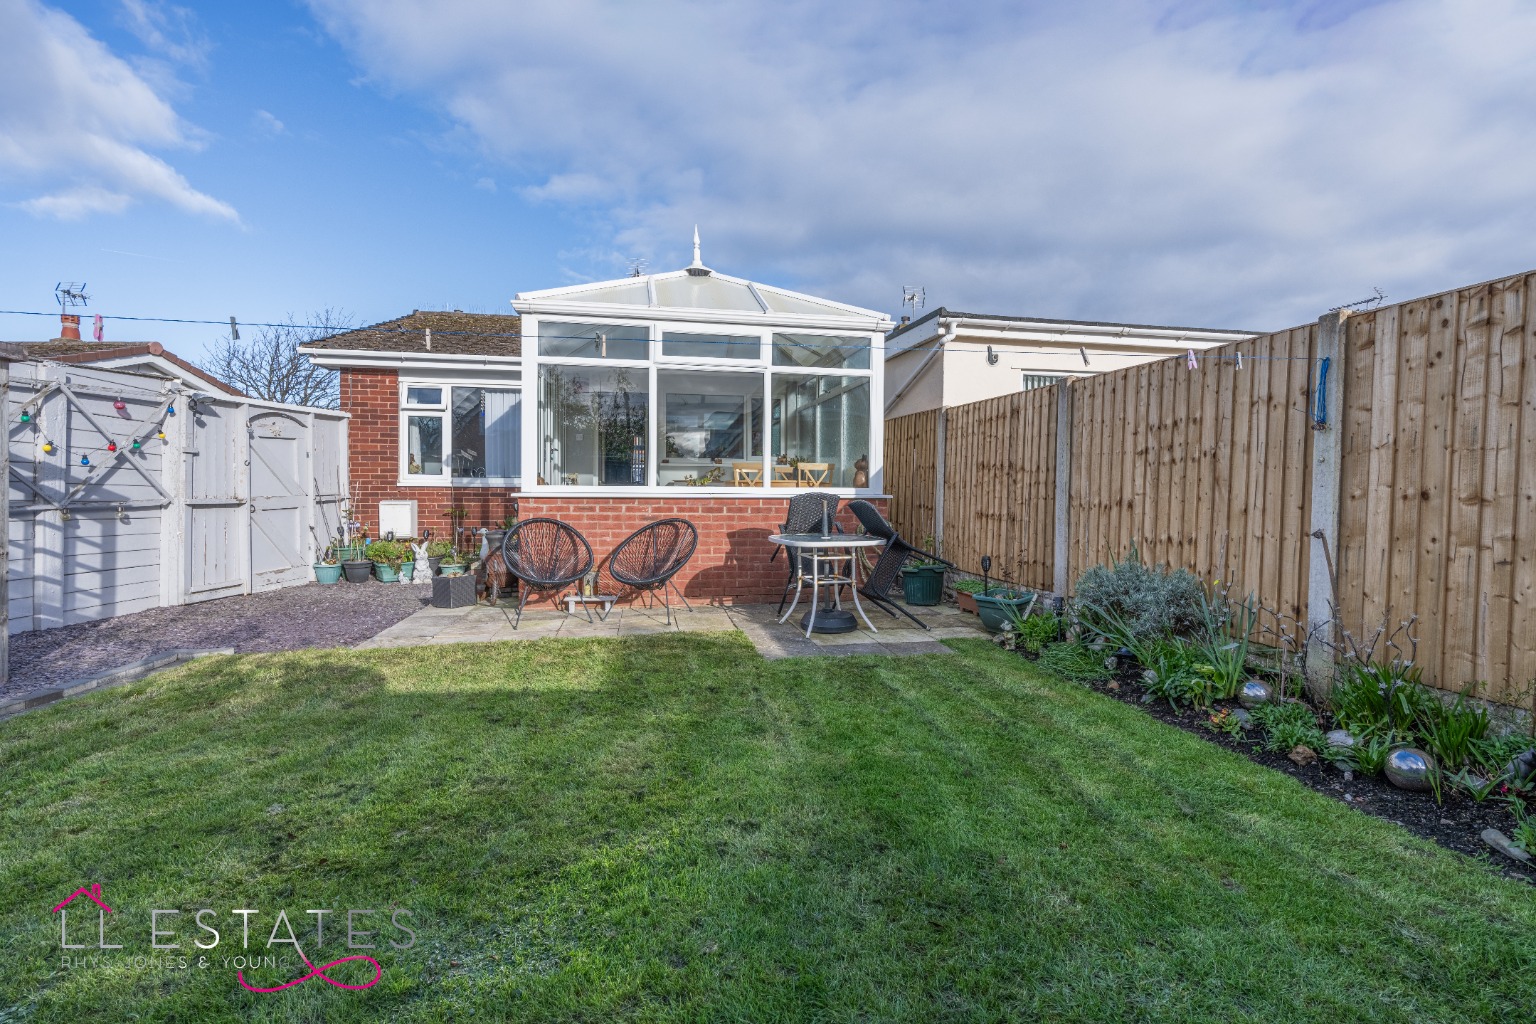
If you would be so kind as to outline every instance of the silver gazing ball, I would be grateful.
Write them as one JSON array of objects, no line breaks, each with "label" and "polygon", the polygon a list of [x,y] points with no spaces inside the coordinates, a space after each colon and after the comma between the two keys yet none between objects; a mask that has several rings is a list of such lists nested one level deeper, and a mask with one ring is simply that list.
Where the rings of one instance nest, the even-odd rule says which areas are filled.
[{"label": "silver gazing ball", "polygon": [[1257,679],[1249,679],[1242,686],[1238,694],[1239,703],[1245,708],[1253,708],[1268,702],[1272,699],[1272,690],[1269,684]]},{"label": "silver gazing ball", "polygon": [[1351,733],[1344,729],[1335,729],[1326,733],[1325,739],[1329,747],[1340,748],[1350,748],[1356,744],[1356,739]]},{"label": "silver gazing ball", "polygon": [[1435,764],[1431,756],[1425,752],[1414,748],[1404,747],[1393,750],[1388,755],[1385,762],[1385,773],[1388,779],[1393,785],[1409,791],[1424,792],[1430,790],[1432,777],[1435,770]]}]

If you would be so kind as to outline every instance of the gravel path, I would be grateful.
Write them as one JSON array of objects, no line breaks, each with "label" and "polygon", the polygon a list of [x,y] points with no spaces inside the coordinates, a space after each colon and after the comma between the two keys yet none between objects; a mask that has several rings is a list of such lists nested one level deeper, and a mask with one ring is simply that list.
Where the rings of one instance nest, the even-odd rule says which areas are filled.
[{"label": "gravel path", "polygon": [[365,584],[307,585],[177,607],[158,608],[114,618],[10,636],[9,682],[0,688],[0,697],[13,697],[44,686],[86,677],[175,648],[233,648],[242,653],[351,646],[371,637],[429,603],[431,591],[428,585],[396,585],[371,581]]}]

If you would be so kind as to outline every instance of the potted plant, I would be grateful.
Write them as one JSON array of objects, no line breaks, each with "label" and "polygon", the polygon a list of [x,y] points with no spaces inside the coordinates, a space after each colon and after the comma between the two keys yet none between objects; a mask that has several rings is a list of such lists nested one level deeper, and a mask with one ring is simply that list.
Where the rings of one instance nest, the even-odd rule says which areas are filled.
[{"label": "potted plant", "polygon": [[313,565],[317,583],[332,584],[339,582],[342,576],[342,568],[334,550],[328,547],[323,553],[320,560]]},{"label": "potted plant", "polygon": [[944,576],[946,568],[945,563],[929,561],[914,561],[902,568],[903,592],[904,600],[908,605],[927,606],[939,604],[942,597]]},{"label": "potted plant", "polygon": [[982,625],[991,633],[999,633],[1013,624],[1027,618],[1037,597],[1035,592],[1025,589],[1016,589],[1009,586],[996,586],[974,595]]},{"label": "potted plant", "polygon": [[349,551],[341,558],[340,562],[346,581],[350,583],[367,583],[373,576],[373,563],[366,553],[366,548],[359,544],[354,551]]},{"label": "potted plant", "polygon": [[454,549],[451,540],[430,540],[427,547],[428,553],[429,572],[433,576],[437,575],[439,568],[446,558],[452,555]]},{"label": "potted plant", "polygon": [[406,561],[410,556],[409,547],[402,542],[391,540],[378,540],[369,545],[366,553],[373,565],[376,576],[383,583],[397,582],[403,567],[411,563]]},{"label": "potted plant", "polygon": [[977,614],[978,610],[976,595],[984,590],[985,585],[982,581],[973,579],[964,579],[954,582],[953,587],[956,594],[957,605],[962,612]]},{"label": "potted plant", "polygon": [[444,577],[455,577],[463,575],[468,570],[468,558],[449,543],[449,549],[441,558],[438,564],[438,574]]}]

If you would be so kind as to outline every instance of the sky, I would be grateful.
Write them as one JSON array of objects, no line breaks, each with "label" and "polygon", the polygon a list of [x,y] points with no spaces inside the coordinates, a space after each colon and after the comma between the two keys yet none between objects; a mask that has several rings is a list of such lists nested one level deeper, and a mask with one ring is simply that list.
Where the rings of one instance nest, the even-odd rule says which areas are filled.
[{"label": "sky", "polygon": [[[513,293],[624,275],[638,258],[657,271],[685,266],[697,223],[707,263],[720,271],[899,314],[904,285],[924,288],[927,309],[1255,330],[1288,328],[1381,289],[1393,302],[1536,268],[1536,4],[1525,0],[1411,0],[929,3],[905,0],[752,3],[565,0],[318,0],[248,4],[0,0],[0,309],[52,311],[56,281],[84,281],[112,340],[157,340],[193,359],[223,333],[218,326],[116,321],[115,315],[261,323],[333,309],[369,324],[421,307],[507,313]],[[0,340],[51,338],[56,320],[0,314]]]}]

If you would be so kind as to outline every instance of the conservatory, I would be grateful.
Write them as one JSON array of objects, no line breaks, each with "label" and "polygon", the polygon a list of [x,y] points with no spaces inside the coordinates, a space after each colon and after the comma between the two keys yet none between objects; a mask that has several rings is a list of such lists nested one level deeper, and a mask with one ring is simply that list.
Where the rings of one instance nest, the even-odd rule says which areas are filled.
[{"label": "conservatory", "polygon": [[683,270],[518,294],[511,303],[522,318],[521,493],[530,496],[681,496],[685,487],[717,497],[786,496],[782,488],[814,488],[853,494],[879,494],[882,481],[882,342],[891,321],[880,313],[716,273],[702,264],[695,241],[695,262]]}]

